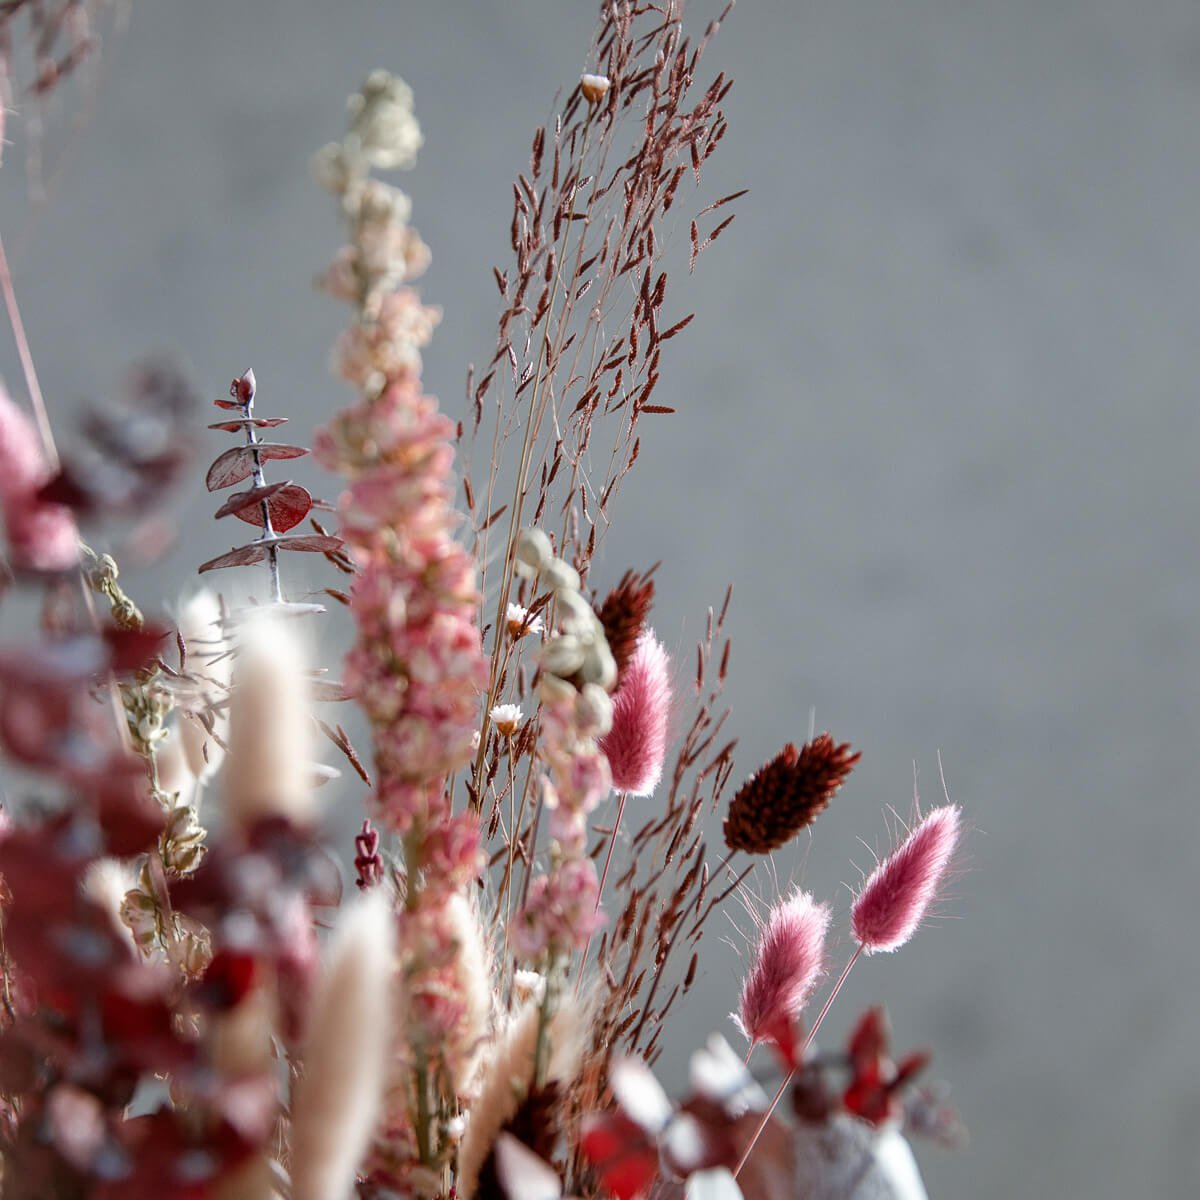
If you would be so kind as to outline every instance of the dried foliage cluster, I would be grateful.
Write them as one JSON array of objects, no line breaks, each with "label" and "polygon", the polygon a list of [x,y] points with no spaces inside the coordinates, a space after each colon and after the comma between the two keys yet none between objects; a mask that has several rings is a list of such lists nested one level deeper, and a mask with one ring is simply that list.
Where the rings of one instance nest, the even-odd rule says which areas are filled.
[{"label": "dried foliage cluster", "polygon": [[[811,1040],[859,955],[899,948],[919,926],[955,857],[960,813],[950,804],[926,814],[863,884],[851,912],[852,955],[814,1020],[801,1012],[825,977],[831,909],[798,889],[769,907],[739,996],[729,997],[750,1047],[744,1062],[718,1037],[694,1056],[691,1095],[672,1105],[649,1073],[703,968],[704,933],[753,871],[810,825],[836,795],[860,756],[827,733],[785,748],[725,799],[736,766],[722,690],[730,666],[729,595],[709,614],[693,667],[673,664],[653,632],[656,565],[594,585],[620,485],[669,407],[655,401],[672,342],[693,319],[670,309],[671,230],[686,229],[689,268],[730,224],[733,194],[703,205],[695,191],[728,126],[721,107],[731,82],[700,73],[718,18],[693,42],[678,6],[604,0],[590,63],[514,183],[509,268],[494,270],[502,309],[492,358],[468,379],[468,419],[456,424],[421,387],[421,353],[439,319],[413,287],[430,254],[410,223],[409,197],[378,174],[413,165],[422,140],[406,85],[377,71],[351,99],[346,134],[316,156],[316,178],[335,198],[347,241],[317,282],[353,314],[333,359],[355,398],[314,434],[315,460],[341,479],[335,506],[266,468],[309,453],[271,434],[285,419],[259,415],[253,371],[234,379],[214,430],[240,438],[207,468],[208,491],[235,490],[214,514],[254,526],[258,534],[197,569],[264,567],[223,596],[201,590],[174,619],[148,620],[119,583],[118,557],[148,542],[142,519],[186,462],[187,389],[160,367],[144,373],[129,405],[87,419],[82,451],[60,461],[10,287],[5,290],[33,414],[0,393],[0,479],[11,580],[43,596],[41,632],[0,647],[0,741],[9,759],[41,777],[35,798],[8,798],[0,842],[0,1156],[4,1197],[471,1197],[827,1195],[820,1171],[873,1172],[889,1195],[919,1195],[901,1120],[951,1141],[958,1128],[938,1096],[910,1089],[925,1056],[892,1061],[881,1013],[866,1015],[845,1055],[817,1056]],[[338,772],[315,761],[321,734],[363,782],[366,817],[352,849],[357,897],[343,900],[336,863],[320,842],[316,788]],[[323,597],[351,617],[355,637],[338,683],[304,662],[302,630],[324,612]],[[285,551],[322,556],[347,582],[307,595],[291,590]],[[316,713],[329,703],[357,705],[371,733],[369,768],[338,721]],[[3,38],[20,15],[49,37],[50,5],[0,3]],[[748,1065],[761,1042],[784,1079],[771,1100]],[[78,530],[94,523],[99,538],[122,534],[115,554],[90,550]],[[704,831],[723,810],[724,847],[709,847]]]}]

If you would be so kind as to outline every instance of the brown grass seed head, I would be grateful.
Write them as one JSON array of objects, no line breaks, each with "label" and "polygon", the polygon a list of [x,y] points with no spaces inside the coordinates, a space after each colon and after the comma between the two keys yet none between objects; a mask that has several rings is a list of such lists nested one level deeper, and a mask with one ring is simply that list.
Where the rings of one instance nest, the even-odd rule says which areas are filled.
[{"label": "brown grass seed head", "polygon": [[837,744],[826,731],[798,750],[791,742],[742,786],[731,801],[723,829],[726,844],[731,851],[743,850],[753,854],[767,854],[783,845],[814,820],[826,807],[860,757],[848,743]]}]

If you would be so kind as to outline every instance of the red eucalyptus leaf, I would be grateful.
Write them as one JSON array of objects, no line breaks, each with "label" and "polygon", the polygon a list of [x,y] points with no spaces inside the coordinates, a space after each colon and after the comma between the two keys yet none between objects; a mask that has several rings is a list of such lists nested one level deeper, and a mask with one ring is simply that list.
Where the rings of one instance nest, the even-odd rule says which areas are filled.
[{"label": "red eucalyptus leaf", "polygon": [[215,405],[223,409],[230,410],[236,410],[243,409],[244,405],[235,401],[221,398],[218,398],[213,401]]},{"label": "red eucalyptus leaf", "polygon": [[220,455],[210,467],[206,477],[206,486],[209,491],[216,491],[233,485],[249,477],[253,472],[256,454],[260,462],[298,458],[309,453],[308,449],[292,445],[263,442],[250,445],[234,447]]},{"label": "red eucalyptus leaf", "polygon": [[255,542],[244,546],[234,549],[203,564],[198,569],[198,573],[204,573],[209,571],[231,567],[250,565],[264,560],[267,555],[267,546],[262,542]]},{"label": "red eucalyptus leaf", "polygon": [[233,419],[208,425],[208,429],[227,432],[236,432],[249,426],[257,428],[273,428],[286,423],[290,419],[279,417],[274,418],[244,417],[237,419]]},{"label": "red eucalyptus leaf", "polygon": [[[279,549],[306,552],[330,553],[341,549],[344,543],[341,538],[330,535],[295,535],[273,539]],[[272,539],[266,539],[269,544]]]},{"label": "red eucalyptus leaf", "polygon": [[269,499],[288,485],[291,481],[280,481],[233,494],[214,514],[214,519],[219,519],[238,512],[249,505],[255,505]]},{"label": "red eucalyptus leaf", "polygon": [[266,501],[273,530],[277,533],[282,533],[300,523],[312,509],[312,499],[306,488],[288,481],[235,494],[216,514],[217,518],[232,514],[241,520],[260,528],[264,527],[264,523],[261,504]]}]

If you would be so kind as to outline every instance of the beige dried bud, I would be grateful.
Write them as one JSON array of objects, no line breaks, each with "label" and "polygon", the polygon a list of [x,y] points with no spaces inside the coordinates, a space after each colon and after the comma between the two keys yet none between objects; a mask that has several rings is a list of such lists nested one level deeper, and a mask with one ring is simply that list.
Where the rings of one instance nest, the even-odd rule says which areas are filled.
[{"label": "beige dried bud", "polygon": [[586,101],[591,105],[598,103],[609,91],[611,83],[608,77],[600,75],[584,74],[580,81],[580,89]]},{"label": "beige dried bud", "polygon": [[139,888],[133,888],[124,895],[120,907],[119,913],[122,924],[127,927],[133,939],[135,946],[145,954],[149,954],[159,938],[160,921],[157,904],[151,895]]},{"label": "beige dried bud", "polygon": [[195,809],[188,805],[180,805],[169,813],[159,840],[160,857],[168,874],[179,877],[189,875],[197,869],[206,852],[205,840],[208,832],[200,825]]}]

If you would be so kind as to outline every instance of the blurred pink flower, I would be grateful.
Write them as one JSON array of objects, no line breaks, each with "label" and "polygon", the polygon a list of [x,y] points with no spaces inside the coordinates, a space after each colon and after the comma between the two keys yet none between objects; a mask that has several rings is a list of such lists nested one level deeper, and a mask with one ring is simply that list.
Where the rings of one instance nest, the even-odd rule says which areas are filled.
[{"label": "blurred pink flower", "polygon": [[37,571],[62,571],[74,566],[78,560],[78,531],[71,511],[64,506],[38,499],[38,491],[54,474],[45,459],[33,424],[0,386],[0,501],[3,505],[5,531],[12,560],[18,566]]}]

